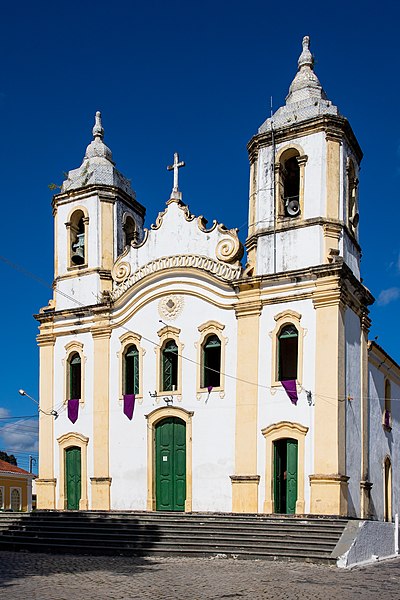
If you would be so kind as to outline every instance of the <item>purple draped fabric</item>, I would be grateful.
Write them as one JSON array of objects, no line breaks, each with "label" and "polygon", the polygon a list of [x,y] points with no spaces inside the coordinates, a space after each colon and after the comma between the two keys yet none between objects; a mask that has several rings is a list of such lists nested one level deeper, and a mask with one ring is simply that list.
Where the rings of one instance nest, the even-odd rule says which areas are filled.
[{"label": "purple draped fabric", "polygon": [[296,380],[283,380],[285,381],[281,381],[282,387],[283,386],[289,398],[294,405],[297,405],[298,398],[296,384]]},{"label": "purple draped fabric", "polygon": [[71,422],[74,423],[77,421],[79,409],[79,399],[72,399],[68,400],[68,417]]},{"label": "purple draped fabric", "polygon": [[208,393],[209,394],[210,394],[213,388],[213,386],[209,386],[207,387]]},{"label": "purple draped fabric", "polygon": [[134,410],[135,400],[135,394],[125,394],[123,397],[123,411],[126,416],[129,420],[132,420]]}]

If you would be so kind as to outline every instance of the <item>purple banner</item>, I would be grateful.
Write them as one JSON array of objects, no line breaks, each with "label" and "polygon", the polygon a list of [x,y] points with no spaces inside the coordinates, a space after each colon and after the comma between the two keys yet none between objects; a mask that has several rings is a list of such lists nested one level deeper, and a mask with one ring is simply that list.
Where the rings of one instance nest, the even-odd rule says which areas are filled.
[{"label": "purple banner", "polygon": [[297,405],[298,398],[296,384],[296,380],[283,380],[285,381],[281,381],[282,387],[283,386],[289,398],[294,405]]},{"label": "purple banner", "polygon": [[72,399],[68,400],[68,417],[71,422],[74,423],[77,421],[79,409],[79,399]]},{"label": "purple banner", "polygon": [[135,394],[125,394],[123,397],[123,411],[126,416],[129,420],[132,420],[134,410],[135,402]]}]

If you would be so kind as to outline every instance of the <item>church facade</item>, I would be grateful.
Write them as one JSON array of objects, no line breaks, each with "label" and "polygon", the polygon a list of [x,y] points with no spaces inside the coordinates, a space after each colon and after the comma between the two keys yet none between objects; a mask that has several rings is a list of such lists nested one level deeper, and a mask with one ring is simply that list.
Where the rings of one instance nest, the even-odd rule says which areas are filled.
[{"label": "church facade", "polygon": [[150,229],[143,229],[145,209],[137,200],[129,182],[116,168],[105,142],[100,112],[96,114],[93,137],[80,168],[70,171],[59,193],[54,196],[55,246],[54,299],[39,312],[40,394],[38,509],[203,511],[343,515],[390,520],[400,506],[399,486],[392,474],[399,467],[399,417],[394,399],[400,397],[400,368],[380,347],[368,340],[369,308],[374,299],[360,278],[358,179],[362,152],[348,121],[328,99],[314,71],[309,39],[305,37],[295,76],[284,106],[263,123],[248,145],[250,165],[249,217],[246,266],[242,262],[244,249],[236,231],[193,215],[183,201],[178,182],[180,164],[178,154],[173,161],[174,183],[170,198]]}]

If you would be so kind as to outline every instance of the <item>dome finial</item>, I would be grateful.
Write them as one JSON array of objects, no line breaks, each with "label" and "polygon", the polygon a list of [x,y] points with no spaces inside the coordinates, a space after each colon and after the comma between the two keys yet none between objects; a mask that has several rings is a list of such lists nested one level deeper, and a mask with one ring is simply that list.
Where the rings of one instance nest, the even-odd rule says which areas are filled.
[{"label": "dome finial", "polygon": [[94,139],[99,138],[102,140],[104,136],[104,130],[102,126],[101,113],[100,111],[97,111],[95,115],[95,124],[92,131],[93,133]]},{"label": "dome finial", "polygon": [[307,66],[313,69],[314,62],[314,58],[309,48],[310,42],[310,36],[304,36],[302,42],[303,49],[301,54],[298,60],[299,71],[303,66]]}]

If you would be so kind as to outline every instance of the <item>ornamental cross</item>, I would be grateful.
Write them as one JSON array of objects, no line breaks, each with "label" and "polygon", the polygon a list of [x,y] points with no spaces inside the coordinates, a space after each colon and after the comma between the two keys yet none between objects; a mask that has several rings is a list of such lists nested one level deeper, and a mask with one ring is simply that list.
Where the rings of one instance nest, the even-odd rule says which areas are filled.
[{"label": "ornamental cross", "polygon": [[167,166],[167,170],[171,171],[172,169],[174,172],[173,187],[172,192],[177,192],[179,191],[178,182],[178,169],[185,166],[185,162],[183,161],[179,162],[179,157],[178,152],[174,153],[174,161],[173,165]]}]

